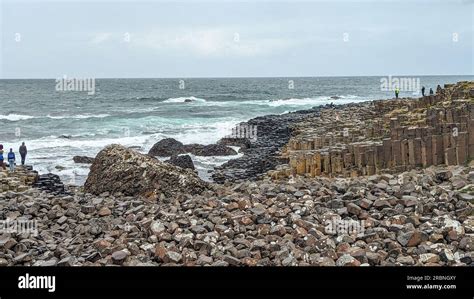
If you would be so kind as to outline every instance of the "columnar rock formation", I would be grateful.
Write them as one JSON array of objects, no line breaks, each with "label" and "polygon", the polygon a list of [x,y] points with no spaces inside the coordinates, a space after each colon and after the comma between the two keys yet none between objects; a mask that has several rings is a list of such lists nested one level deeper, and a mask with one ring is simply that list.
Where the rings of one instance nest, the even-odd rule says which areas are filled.
[{"label": "columnar rock formation", "polygon": [[289,159],[289,167],[281,167],[279,171],[271,172],[275,176],[301,175],[316,176],[348,176],[371,175],[385,171],[401,172],[418,167],[427,167],[431,165],[453,165],[464,164],[474,157],[474,83],[461,82],[455,85],[445,85],[445,89],[440,89],[437,94],[416,99],[382,100],[350,105],[341,110],[333,108],[321,109],[320,118],[308,118],[293,127],[293,136],[282,152],[282,156]]},{"label": "columnar rock formation", "polygon": [[0,170],[0,192],[12,191],[16,192],[20,192],[24,191],[28,189],[38,181],[38,173],[32,170],[32,168],[27,166],[23,167],[21,166],[16,168],[15,172],[3,171]]}]

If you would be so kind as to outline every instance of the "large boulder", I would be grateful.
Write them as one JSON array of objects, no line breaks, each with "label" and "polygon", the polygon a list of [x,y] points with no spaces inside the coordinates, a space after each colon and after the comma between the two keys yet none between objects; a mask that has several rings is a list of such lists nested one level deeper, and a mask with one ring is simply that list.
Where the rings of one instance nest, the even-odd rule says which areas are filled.
[{"label": "large boulder", "polygon": [[184,145],[184,150],[197,156],[221,156],[236,155],[237,153],[236,151],[231,148],[221,144],[212,144],[208,145],[194,144]]},{"label": "large boulder", "polygon": [[203,181],[191,170],[184,169],[161,161],[148,155],[141,154],[135,151],[119,145],[109,145],[99,152],[90,168],[90,172],[84,186],[85,191],[96,195],[106,192],[114,193],[119,192],[131,196],[159,197],[162,192],[166,196],[170,196],[180,192],[190,194],[197,194],[207,189],[209,185]]},{"label": "large boulder", "polygon": [[153,156],[158,156],[165,157],[182,154],[185,153],[183,149],[183,144],[180,142],[172,138],[165,138],[154,144],[152,148],[149,150],[148,155]]},{"label": "large boulder", "polygon": [[164,161],[166,162],[182,168],[195,170],[195,167],[191,157],[188,155],[184,155],[176,156],[177,155],[173,156],[168,160]]}]

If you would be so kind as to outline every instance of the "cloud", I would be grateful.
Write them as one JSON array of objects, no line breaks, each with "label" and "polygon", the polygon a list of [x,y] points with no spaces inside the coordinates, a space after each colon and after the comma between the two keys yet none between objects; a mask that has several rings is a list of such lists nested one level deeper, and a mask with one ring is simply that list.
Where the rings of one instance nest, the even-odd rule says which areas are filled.
[{"label": "cloud", "polygon": [[178,30],[157,30],[147,33],[132,35],[131,40],[131,45],[140,48],[151,49],[162,52],[173,52],[190,53],[201,56],[255,56],[267,54],[272,52],[285,50],[296,46],[297,42],[294,40],[281,37],[276,38],[272,37],[258,37],[250,35],[245,31],[241,33],[234,30],[228,29],[200,28],[202,29]]},{"label": "cloud", "polygon": [[91,43],[96,44],[101,44],[110,40],[112,36],[112,33],[102,32],[103,33],[98,33],[94,34],[94,35],[90,41]]}]

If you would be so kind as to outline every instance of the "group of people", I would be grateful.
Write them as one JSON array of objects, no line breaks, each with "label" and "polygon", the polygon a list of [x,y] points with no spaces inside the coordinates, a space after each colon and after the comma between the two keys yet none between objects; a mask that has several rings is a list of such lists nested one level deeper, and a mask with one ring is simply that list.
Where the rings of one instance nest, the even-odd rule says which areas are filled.
[{"label": "group of people", "polygon": [[[395,88],[395,95],[396,99],[398,99],[399,93],[400,92],[399,88]],[[423,85],[421,89],[422,95],[423,96],[425,96],[425,88]],[[432,88],[430,88],[429,93],[429,95],[434,95],[434,92]],[[441,90],[441,86],[439,84],[437,87],[437,92],[439,92],[440,88]]]},{"label": "group of people", "polygon": [[[7,154],[7,159],[9,166],[10,171],[14,171],[16,158],[15,153],[14,153],[12,148],[11,147],[9,151]],[[27,152],[27,148],[24,142],[21,143],[23,144],[19,147],[19,151],[21,158],[21,165],[24,165],[25,163]],[[0,144],[0,165],[4,171],[6,168],[5,169],[4,157],[4,153],[3,144]]]}]

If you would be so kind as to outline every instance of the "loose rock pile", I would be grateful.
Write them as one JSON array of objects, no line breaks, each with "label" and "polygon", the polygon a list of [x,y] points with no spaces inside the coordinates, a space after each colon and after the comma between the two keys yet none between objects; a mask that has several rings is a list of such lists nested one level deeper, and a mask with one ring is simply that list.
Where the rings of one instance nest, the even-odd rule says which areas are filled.
[{"label": "loose rock pile", "polygon": [[[212,265],[216,266],[239,265],[311,265],[330,266],[393,265],[471,265],[474,257],[474,216],[472,216],[474,192],[474,167],[432,167],[421,171],[411,171],[396,175],[386,174],[348,179],[306,178],[278,181],[267,180],[215,186],[199,195],[179,194],[163,197],[157,200],[107,193],[97,196],[76,190],[73,195],[54,195],[34,188],[23,192],[0,192],[0,218],[38,220],[38,236],[11,233],[0,235],[0,265],[188,265]],[[342,232],[332,224],[360,222],[359,231]]]}]

